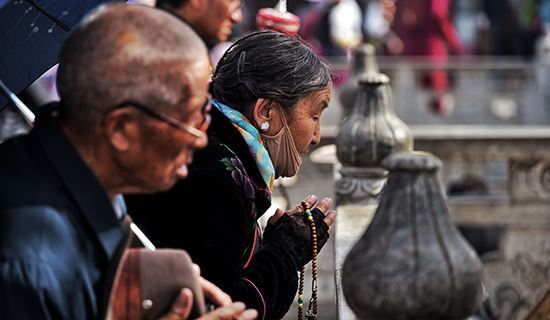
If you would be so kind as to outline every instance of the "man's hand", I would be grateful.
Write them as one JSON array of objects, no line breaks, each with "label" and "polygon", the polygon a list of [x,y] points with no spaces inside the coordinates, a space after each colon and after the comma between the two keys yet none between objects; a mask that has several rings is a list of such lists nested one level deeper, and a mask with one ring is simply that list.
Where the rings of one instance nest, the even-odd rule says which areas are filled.
[{"label": "man's hand", "polygon": [[200,320],[252,320],[257,318],[258,314],[256,310],[250,309],[245,309],[245,304],[241,302],[235,302],[228,305],[214,310],[197,319]]},{"label": "man's hand", "polygon": [[[200,269],[198,265],[194,264],[194,270],[199,279],[204,296],[212,301],[216,305],[220,307],[198,318],[201,320],[251,320],[256,319],[258,314],[256,310],[250,309],[245,309],[245,304],[241,302],[237,302],[233,303],[230,297],[219,288],[212,283],[200,276]],[[193,301],[192,291],[187,288],[183,288],[173,304],[168,314],[158,320],[175,320],[188,319],[192,309]]]},{"label": "man's hand", "polygon": [[232,303],[232,300],[229,295],[224,292],[219,288],[212,283],[200,276],[200,268],[197,264],[193,264],[194,269],[200,282],[201,288],[204,294],[205,298],[209,299],[212,302],[217,306],[221,307],[226,306]]},{"label": "man's hand", "polygon": [[193,302],[193,295],[191,290],[187,288],[183,288],[174,302],[170,310],[166,315],[158,320],[176,320],[187,319],[191,313]]}]

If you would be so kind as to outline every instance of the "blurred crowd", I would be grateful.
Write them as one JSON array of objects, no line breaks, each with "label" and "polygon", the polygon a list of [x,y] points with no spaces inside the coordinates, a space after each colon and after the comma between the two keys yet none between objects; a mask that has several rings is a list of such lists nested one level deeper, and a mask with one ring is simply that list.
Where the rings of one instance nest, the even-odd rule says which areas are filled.
[{"label": "blurred crowd", "polygon": [[[481,55],[533,55],[536,39],[544,33],[544,25],[550,23],[550,1],[546,0],[297,0],[288,2],[288,10],[299,16],[302,22],[300,35],[309,42],[324,56],[336,56],[345,55],[348,48],[361,41],[367,41],[376,44],[379,54],[400,55],[435,55],[458,54]],[[236,35],[255,29],[255,16],[259,8],[276,6],[277,0],[260,0],[258,1],[244,1],[243,6],[243,22],[237,26]]]},{"label": "blurred crowd", "polygon": [[[540,61],[548,61],[535,52],[550,46],[550,39],[546,39],[550,25],[550,0],[287,0],[288,11],[298,16],[301,22],[299,35],[311,45],[318,54],[329,59],[346,57],[352,48],[365,41],[375,45],[377,54],[408,57],[421,57],[435,63],[446,63],[450,56],[517,56],[529,59],[537,57]],[[241,0],[237,20],[233,21],[231,37],[210,46],[210,52],[214,65],[234,40],[257,29],[256,18],[260,8],[275,7],[280,0]],[[423,88],[435,93],[430,105],[437,112],[443,114],[452,111],[452,97],[448,94],[452,85],[447,71],[433,69],[421,75],[420,82]],[[58,99],[55,87],[55,70],[44,75],[43,80],[36,83],[31,91],[21,93],[23,99],[31,108],[45,102]],[[14,127],[10,125],[10,115],[5,113],[1,116],[0,137],[7,135],[1,131],[14,132]],[[127,2],[155,5],[156,0],[131,0]],[[335,82],[337,87],[347,79],[345,74]],[[8,1],[0,0],[0,6]]]},{"label": "blurred crowd", "polygon": [[[375,46],[377,55],[412,57],[421,57],[425,60],[440,65],[446,64],[450,56],[511,56],[529,59],[536,57],[541,59],[540,54],[546,43],[547,29],[550,24],[550,0],[295,0],[288,2],[288,9],[301,18],[300,36],[312,45],[317,53],[330,59],[347,56],[352,48],[363,42],[369,42]],[[451,113],[454,107],[451,78],[447,70],[432,68],[419,74],[419,80],[423,89],[430,93],[429,106],[436,114],[447,115]],[[261,8],[275,6],[279,0],[261,0],[259,1],[244,1],[243,6],[243,21],[235,27],[234,37],[256,29],[255,20],[257,11]],[[345,73],[335,84],[343,83],[347,77]]]}]

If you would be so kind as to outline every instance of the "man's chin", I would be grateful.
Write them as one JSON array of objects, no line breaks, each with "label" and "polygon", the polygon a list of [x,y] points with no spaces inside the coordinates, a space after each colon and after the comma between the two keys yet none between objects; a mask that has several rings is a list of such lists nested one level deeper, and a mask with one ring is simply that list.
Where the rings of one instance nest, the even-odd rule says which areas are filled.
[{"label": "man's chin", "polygon": [[155,193],[164,192],[169,190],[180,180],[181,180],[187,176],[187,170],[185,167],[185,173],[183,177],[180,172],[176,173],[175,173],[168,179],[161,184],[155,186],[154,189],[149,192]]},{"label": "man's chin", "polygon": [[162,186],[160,185],[155,188],[155,190],[151,190],[151,193],[157,193],[164,192],[169,190],[176,184],[179,179],[178,178],[174,178],[174,179],[167,183],[162,185]]}]

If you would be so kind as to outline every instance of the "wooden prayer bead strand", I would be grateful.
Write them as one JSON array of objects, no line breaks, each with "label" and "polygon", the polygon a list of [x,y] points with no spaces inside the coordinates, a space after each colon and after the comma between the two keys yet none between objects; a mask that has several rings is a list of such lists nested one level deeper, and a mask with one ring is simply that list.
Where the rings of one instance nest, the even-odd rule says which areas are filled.
[{"label": "wooden prayer bead strand", "polygon": [[304,299],[303,301],[304,286],[305,270],[305,266],[301,268],[300,273],[299,280],[298,299],[298,320],[302,320],[303,318],[303,305]]},{"label": "wooden prayer bead strand", "polygon": [[317,261],[318,249],[317,245],[318,241],[317,240],[317,236],[316,227],[313,221],[312,220],[311,224],[313,243],[313,248],[312,271],[312,292],[313,308],[313,312],[317,317]]},{"label": "wooden prayer bead strand", "polygon": [[[307,216],[308,221],[310,222],[310,226],[312,234],[312,293],[311,298],[308,305],[308,311],[306,314],[306,318],[309,320],[317,319],[317,312],[318,308],[317,299],[317,263],[318,245],[316,228],[313,217],[311,212],[307,206],[306,202],[303,201],[301,204]],[[303,319],[303,294],[304,284],[305,270],[305,265],[300,271],[298,297],[298,319],[301,320]]]},{"label": "wooden prayer bead strand", "polygon": [[312,244],[313,249],[312,262],[312,293],[311,298],[309,302],[308,308],[308,312],[306,313],[306,317],[308,320],[317,319],[317,258],[318,251],[317,242],[317,236],[316,227],[311,213],[307,209],[306,213],[308,213],[308,220],[310,221],[310,225],[312,234]]}]

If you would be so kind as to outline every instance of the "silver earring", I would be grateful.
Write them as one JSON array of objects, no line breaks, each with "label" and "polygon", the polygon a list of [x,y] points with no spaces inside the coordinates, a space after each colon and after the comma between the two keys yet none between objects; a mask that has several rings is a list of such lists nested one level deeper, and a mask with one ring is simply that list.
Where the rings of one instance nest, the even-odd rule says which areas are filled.
[{"label": "silver earring", "polygon": [[260,129],[263,131],[267,131],[269,128],[269,124],[268,122],[264,122],[263,124],[262,122]]}]

